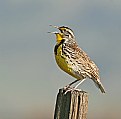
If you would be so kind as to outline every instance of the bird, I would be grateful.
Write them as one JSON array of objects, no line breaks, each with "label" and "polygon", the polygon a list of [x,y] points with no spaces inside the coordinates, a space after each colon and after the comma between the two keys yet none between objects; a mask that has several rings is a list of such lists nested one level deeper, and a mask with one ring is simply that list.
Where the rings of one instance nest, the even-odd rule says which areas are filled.
[{"label": "bird", "polygon": [[82,82],[88,78],[92,80],[97,87],[99,88],[102,93],[104,93],[106,92],[105,89],[102,84],[100,80],[99,71],[99,70],[96,64],[90,58],[78,45],[76,41],[76,39],[74,33],[72,29],[66,26],[56,26],[50,25],[59,30],[59,32],[50,32],[48,33],[52,33],[56,35],[56,44],[54,48],[55,59],[57,64],[60,68],[61,69],[76,79],[77,80],[75,80],[66,86],[66,87],[70,87],[73,84],[79,81],[80,81],[75,88],[77,88]]}]

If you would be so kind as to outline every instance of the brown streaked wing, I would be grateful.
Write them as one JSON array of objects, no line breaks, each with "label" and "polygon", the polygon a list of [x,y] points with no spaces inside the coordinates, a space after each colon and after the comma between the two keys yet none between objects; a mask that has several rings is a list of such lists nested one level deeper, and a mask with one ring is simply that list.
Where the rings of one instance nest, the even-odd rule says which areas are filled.
[{"label": "brown streaked wing", "polygon": [[76,60],[74,61],[77,62],[78,66],[82,69],[81,70],[85,71],[86,75],[87,74],[89,73],[89,77],[91,74],[92,78],[99,79],[99,70],[95,63],[91,60],[85,52],[80,48],[78,46],[76,43],[76,42],[71,44],[65,45],[66,48],[64,49],[69,49],[69,51],[73,51],[69,54],[71,54],[72,59]]}]

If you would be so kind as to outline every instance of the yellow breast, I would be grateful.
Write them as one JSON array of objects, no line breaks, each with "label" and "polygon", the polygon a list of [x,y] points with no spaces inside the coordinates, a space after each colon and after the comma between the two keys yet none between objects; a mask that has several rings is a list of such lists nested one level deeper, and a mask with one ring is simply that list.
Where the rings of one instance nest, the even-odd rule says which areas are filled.
[{"label": "yellow breast", "polygon": [[71,67],[67,61],[66,55],[65,57],[64,54],[62,52],[62,44],[59,46],[58,47],[55,53],[55,58],[58,65],[62,70],[71,75],[74,76],[72,72],[72,68]]},{"label": "yellow breast", "polygon": [[65,39],[63,39],[63,34],[59,33],[56,33],[56,39],[57,43],[54,50],[56,62],[61,69],[72,76],[78,79],[81,78],[75,74],[75,69],[73,69],[73,67],[72,64],[73,66],[72,61],[70,64],[70,60],[69,57],[65,56],[62,50],[62,47],[64,46],[62,46],[65,41]]}]

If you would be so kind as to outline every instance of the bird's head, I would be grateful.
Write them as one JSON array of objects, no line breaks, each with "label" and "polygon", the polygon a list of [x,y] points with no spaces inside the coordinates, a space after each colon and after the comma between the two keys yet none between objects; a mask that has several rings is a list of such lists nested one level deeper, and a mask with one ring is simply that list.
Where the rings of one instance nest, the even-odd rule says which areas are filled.
[{"label": "bird's head", "polygon": [[69,27],[65,26],[61,26],[61,27],[50,25],[51,26],[60,30],[61,34],[63,34],[63,37],[68,38],[74,39],[75,37],[73,30],[72,31]]},{"label": "bird's head", "polygon": [[65,37],[69,38],[73,38],[71,39],[75,38],[74,33],[69,27],[65,26],[62,26],[57,28],[59,29],[61,33],[63,33]]}]

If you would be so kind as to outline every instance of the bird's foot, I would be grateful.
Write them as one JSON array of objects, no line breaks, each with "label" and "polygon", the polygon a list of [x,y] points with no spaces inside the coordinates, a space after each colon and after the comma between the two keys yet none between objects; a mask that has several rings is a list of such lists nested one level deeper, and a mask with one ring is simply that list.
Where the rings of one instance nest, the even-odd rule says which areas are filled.
[{"label": "bird's foot", "polygon": [[[65,95],[69,92],[73,92],[74,90],[74,88],[69,87],[65,89],[64,95]],[[64,88],[65,88],[65,87],[64,86]]]},{"label": "bird's foot", "polygon": [[64,87],[64,92],[65,90],[64,94],[67,94],[69,92],[73,93],[75,91],[83,91],[83,90],[75,88],[76,87],[70,87],[69,85]]},{"label": "bird's foot", "polygon": [[70,85],[68,85],[66,86],[62,89],[67,90],[71,88]]}]

